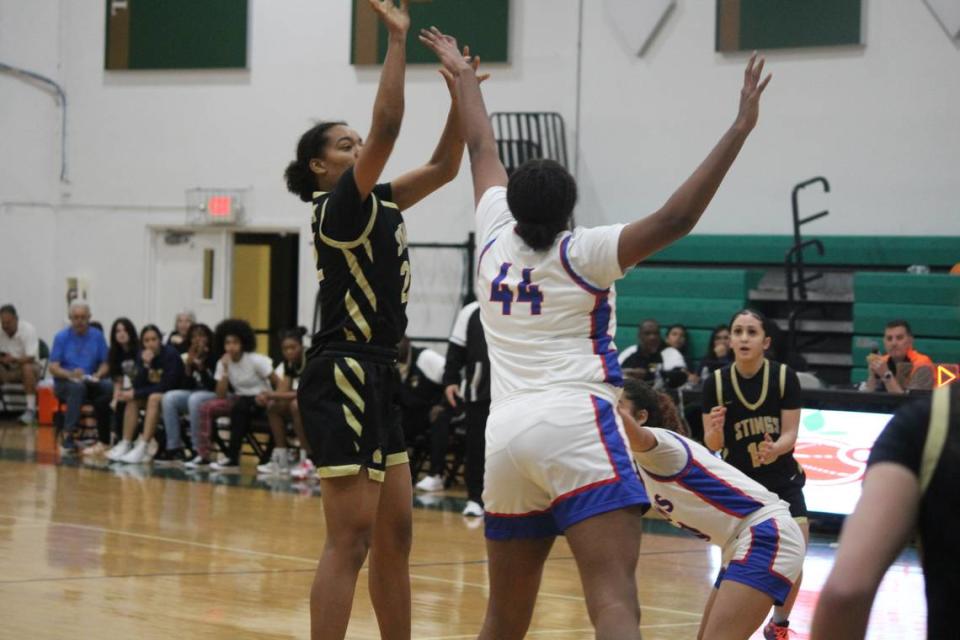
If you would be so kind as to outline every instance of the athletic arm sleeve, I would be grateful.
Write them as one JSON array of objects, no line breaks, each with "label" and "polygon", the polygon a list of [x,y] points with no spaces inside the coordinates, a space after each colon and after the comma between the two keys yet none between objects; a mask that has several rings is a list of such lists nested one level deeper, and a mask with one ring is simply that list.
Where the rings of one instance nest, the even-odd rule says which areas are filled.
[{"label": "athletic arm sleeve", "polygon": [[575,229],[567,247],[567,252],[571,268],[592,286],[599,289],[607,289],[617,280],[623,277],[625,272],[620,268],[618,256],[619,237],[625,225],[617,224],[590,228],[579,228]]},{"label": "athletic arm sleeve", "polygon": [[901,407],[887,425],[874,444],[868,462],[868,466],[883,462],[892,462],[905,467],[915,474],[919,475],[923,449],[929,425],[931,402],[928,398],[917,402],[913,402]]}]

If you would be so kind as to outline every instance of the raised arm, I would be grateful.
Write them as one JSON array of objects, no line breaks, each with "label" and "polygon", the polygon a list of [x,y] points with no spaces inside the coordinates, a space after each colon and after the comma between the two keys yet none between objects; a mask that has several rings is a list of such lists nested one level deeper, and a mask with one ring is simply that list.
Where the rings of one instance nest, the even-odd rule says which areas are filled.
[{"label": "raised arm", "polygon": [[506,186],[508,177],[499,157],[493,132],[479,86],[481,80],[473,67],[461,54],[453,37],[442,33],[434,27],[429,30],[422,30],[419,39],[437,55],[444,68],[454,79],[455,94],[458,103],[460,128],[470,157],[475,199],[475,204],[491,186]]},{"label": "raised arm", "polygon": [[[393,199],[401,210],[406,210],[440,187],[454,179],[459,171],[464,147],[464,141],[461,135],[455,77],[442,67],[440,71],[446,83],[451,99],[451,103],[446,123],[436,148],[428,163],[395,179],[391,183]],[[463,55],[475,71],[479,65],[479,57],[470,57],[469,47],[464,47]],[[480,83],[490,75],[485,74],[477,77]]]},{"label": "raised arm", "polygon": [[757,123],[759,109],[759,99],[771,78],[769,74],[761,81],[764,59],[753,53],[745,70],[738,115],[734,123],[694,172],[667,201],[658,211],[625,227],[619,238],[618,255],[620,266],[624,269],[634,266],[640,261],[686,235],[692,230],[704,212],[741,149],[747,137]]},{"label": "raised arm", "polygon": [[386,26],[388,33],[388,45],[373,110],[371,128],[354,166],[354,177],[361,199],[365,199],[375,186],[390,155],[400,131],[404,110],[404,92],[406,53],[406,38],[409,27],[408,0],[400,0],[399,8],[393,0],[367,0]]},{"label": "raised arm", "polygon": [[822,590],[813,621],[810,638],[814,640],[851,639],[864,638],[872,604],[882,578],[900,551],[909,540],[915,524],[921,495],[918,478],[905,467],[889,461],[873,465],[868,471],[863,483],[863,492],[855,510],[845,521],[839,543],[839,547],[832,570]]}]

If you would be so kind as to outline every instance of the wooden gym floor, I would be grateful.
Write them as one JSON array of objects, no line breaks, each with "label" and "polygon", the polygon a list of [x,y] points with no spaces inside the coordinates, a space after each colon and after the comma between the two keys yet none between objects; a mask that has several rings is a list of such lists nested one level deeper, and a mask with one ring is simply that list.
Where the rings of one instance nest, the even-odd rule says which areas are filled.
[{"label": "wooden gym floor", "polygon": [[[293,484],[287,480],[257,480],[247,459],[241,476],[189,474],[180,469],[153,470],[150,465],[85,465],[73,458],[59,460],[49,428],[22,428],[8,420],[0,424],[0,638],[31,639],[91,638],[280,639],[308,637],[308,591],[324,539],[324,519],[315,483]],[[486,566],[481,521],[462,518],[463,492],[452,491],[442,496],[416,497],[412,558],[413,637],[422,640],[472,639],[480,627],[486,600]],[[718,568],[719,554],[692,537],[675,534],[662,522],[650,522],[642,543],[638,580],[643,612],[642,629],[645,640],[695,638],[702,607]],[[592,638],[573,558],[561,537],[550,556],[529,637],[564,640]],[[874,609],[871,639],[924,638],[923,580],[913,553],[908,551],[888,573]],[[792,619],[796,639],[806,638],[812,611],[833,557],[832,538],[813,542],[805,566],[805,582]],[[363,576],[359,582],[348,637],[361,640],[379,637]]]}]

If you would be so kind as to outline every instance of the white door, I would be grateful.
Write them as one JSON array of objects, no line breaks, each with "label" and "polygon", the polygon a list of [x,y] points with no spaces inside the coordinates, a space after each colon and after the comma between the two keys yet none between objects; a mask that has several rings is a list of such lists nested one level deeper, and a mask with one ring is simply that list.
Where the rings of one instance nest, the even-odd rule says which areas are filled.
[{"label": "white door", "polygon": [[172,330],[176,314],[182,310],[192,310],[196,315],[198,321],[205,323],[212,328],[228,315],[230,290],[229,285],[229,232],[217,230],[184,231],[180,230],[154,229],[152,233],[150,266],[148,280],[150,306],[148,317],[157,322],[164,333]]}]

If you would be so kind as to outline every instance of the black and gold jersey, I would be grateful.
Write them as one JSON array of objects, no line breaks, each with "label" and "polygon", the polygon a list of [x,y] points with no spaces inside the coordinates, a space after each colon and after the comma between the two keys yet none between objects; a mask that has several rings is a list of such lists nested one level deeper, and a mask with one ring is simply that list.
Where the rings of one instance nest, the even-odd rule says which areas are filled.
[{"label": "black and gold jersey", "polygon": [[787,483],[794,482],[804,473],[792,454],[793,450],[764,465],[759,458],[759,447],[768,433],[774,441],[779,439],[781,431],[781,411],[801,408],[799,380],[795,372],[786,365],[765,359],[761,369],[751,378],[744,378],[732,364],[717,370],[704,381],[702,411],[708,414],[713,406],[724,406],[726,410],[724,429],[724,447],[722,454],[724,460],[773,491]]},{"label": "black and gold jersey", "polygon": [[361,201],[351,167],[340,179],[332,191],[314,193],[312,225],[317,273],[320,286],[320,329],[314,337],[310,355],[328,350],[360,354],[396,354],[396,346],[406,329],[406,307],[411,280],[406,231],[400,210],[393,201],[390,184],[377,184],[366,200]]}]

